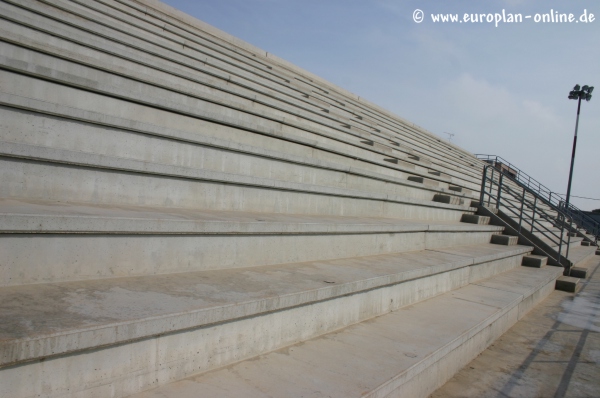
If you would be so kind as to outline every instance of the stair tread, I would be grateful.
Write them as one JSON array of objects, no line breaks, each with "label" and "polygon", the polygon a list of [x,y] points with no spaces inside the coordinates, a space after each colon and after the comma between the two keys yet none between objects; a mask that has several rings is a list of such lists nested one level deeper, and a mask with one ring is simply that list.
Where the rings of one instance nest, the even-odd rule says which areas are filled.
[{"label": "stair tread", "polygon": [[[413,199],[402,194],[374,191],[367,188],[340,187],[269,178],[237,173],[232,173],[204,168],[191,167],[182,165],[161,163],[134,158],[108,155],[61,148],[55,148],[38,145],[15,143],[8,141],[0,141],[0,152],[1,156],[31,159],[57,164],[70,164],[97,169],[119,170],[119,172],[131,172],[154,176],[169,176],[169,178],[181,178],[197,181],[222,183],[267,189],[367,199],[380,200],[450,209],[465,209],[469,207],[439,203],[429,200]],[[405,185],[415,184],[412,187],[423,188],[423,184],[411,183],[408,179],[400,184]],[[430,188],[436,192],[445,192],[442,188]]]},{"label": "stair tread", "polygon": [[316,393],[320,396],[339,397],[362,396],[379,392],[384,395],[464,342],[539,289],[556,279],[563,271],[557,267],[531,269],[522,267],[491,278],[400,309],[394,312],[256,358],[160,387],[133,397],[159,397],[163,398],[180,397],[193,391],[195,397],[212,396],[227,397],[308,396]]},{"label": "stair tread", "polygon": [[523,246],[504,247],[490,244],[478,245],[362,257],[235,269],[174,274],[4,287],[0,289],[0,365],[99,346],[112,344],[193,327],[220,322],[328,299],[391,284],[429,276],[496,259],[530,253],[531,248]]},{"label": "stair tread", "polygon": [[598,247],[590,246],[584,246],[578,245],[580,246],[574,246],[569,249],[569,260],[574,264],[572,265],[577,265],[582,262],[589,258],[589,257],[594,255],[594,254]]},{"label": "stair tread", "polygon": [[314,233],[370,232],[458,231],[501,231],[502,227],[487,225],[466,224],[454,221],[398,219],[377,217],[333,216],[300,214],[202,210],[179,208],[149,207],[121,205],[105,205],[81,203],[52,202],[10,199],[0,199],[0,232],[30,232],[35,233],[66,232],[147,233],[151,234],[168,233]]},{"label": "stair tread", "polygon": [[[552,244],[551,240],[553,239],[557,239],[557,240],[561,237],[560,231],[552,231],[553,233],[549,232],[545,232],[547,236],[545,236],[540,232],[534,232],[534,235],[539,239],[549,244]],[[572,237],[571,236],[570,241],[571,244],[575,243],[580,242],[584,239],[580,237]],[[569,238],[566,232],[562,234],[565,241]],[[554,234],[555,232],[556,236]]]}]

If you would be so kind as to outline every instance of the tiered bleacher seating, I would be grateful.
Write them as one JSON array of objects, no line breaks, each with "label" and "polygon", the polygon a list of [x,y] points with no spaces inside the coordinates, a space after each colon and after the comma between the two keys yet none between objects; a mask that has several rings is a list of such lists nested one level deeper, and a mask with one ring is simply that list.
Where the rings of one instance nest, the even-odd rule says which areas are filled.
[{"label": "tiered bleacher seating", "polygon": [[551,292],[562,267],[521,267],[522,261],[545,265],[544,259],[529,256],[533,249],[508,240],[492,244],[504,230],[475,215],[483,164],[472,154],[351,93],[154,0],[3,0],[0,4],[0,378],[0,397],[123,397],[139,393],[160,396],[388,396],[427,396]]}]

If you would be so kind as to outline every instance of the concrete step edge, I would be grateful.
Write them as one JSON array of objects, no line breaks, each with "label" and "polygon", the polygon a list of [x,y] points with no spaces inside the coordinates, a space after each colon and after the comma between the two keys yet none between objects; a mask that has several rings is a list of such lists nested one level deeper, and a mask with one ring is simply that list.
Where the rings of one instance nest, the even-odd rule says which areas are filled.
[{"label": "concrete step edge", "polygon": [[371,192],[296,183],[242,175],[155,163],[150,163],[133,159],[115,157],[90,153],[23,144],[19,144],[3,141],[0,151],[0,156],[14,157],[22,159],[29,159],[69,165],[85,166],[95,169],[103,169],[132,172],[151,175],[183,178],[193,180],[210,181],[280,190],[292,191],[355,198],[378,200],[453,210],[470,211],[475,211],[476,209],[430,201],[421,201],[390,194]]},{"label": "concrete step edge", "polygon": [[[459,289],[413,305],[407,310],[376,318],[367,324],[359,324],[337,332],[303,342],[299,349],[318,341],[334,344],[346,333],[352,333],[367,340],[383,338],[377,328],[378,323],[394,317],[399,317],[397,322],[400,329],[402,324],[411,325],[409,334],[398,332],[398,338],[405,342],[400,347],[406,346],[406,339],[411,337],[429,335],[432,329],[447,333],[446,328],[432,328],[432,325],[444,325],[444,316],[455,317],[454,313],[442,311],[434,313],[431,308],[439,303],[447,303],[456,297],[459,301],[474,293],[482,303],[498,294],[497,289],[503,290],[506,297],[502,304],[496,304],[493,310],[471,321],[450,337],[435,339],[435,346],[428,346],[424,357],[416,354],[403,356],[399,353],[403,363],[394,369],[394,376],[384,375],[377,383],[367,387],[356,378],[358,374],[348,383],[361,384],[356,390],[356,396],[377,397],[395,395],[415,397],[426,397],[490,344],[526,313],[528,309],[537,304],[552,292],[558,273],[554,270],[548,269],[542,270],[522,269],[507,272],[482,283],[469,285]],[[309,375],[302,369],[287,369],[287,373],[294,374],[295,383],[304,384],[301,380],[313,380],[318,384],[320,392],[331,396],[355,396],[337,384],[327,383],[327,369],[319,362],[312,362],[312,367],[316,367],[316,373]],[[209,376],[212,386],[218,386],[222,389],[210,389],[213,394],[229,388],[232,384],[222,385],[218,375],[232,372],[236,375],[238,367],[251,367],[266,360],[271,356],[278,355],[276,351],[255,359],[251,362],[243,362],[224,369],[195,377],[186,382],[196,386],[195,391]],[[499,287],[505,284],[507,273],[513,276],[530,274],[539,273],[533,280],[534,285],[527,288],[503,289]],[[386,365],[380,365],[381,359],[378,355],[370,361],[362,355],[361,361],[348,368],[353,369],[363,367],[365,372],[360,375],[369,374],[367,368],[374,367],[391,366],[385,361]],[[296,392],[288,381],[276,378],[271,381],[279,385],[278,391],[286,391],[285,386],[290,385],[292,396]],[[161,397],[174,398],[167,386],[156,390]],[[320,349],[311,352],[326,352],[334,358],[339,358],[335,350],[331,352],[322,345]],[[421,307],[429,316],[415,316],[410,314],[421,314]],[[286,355],[293,355],[294,348],[286,348]],[[438,369],[441,365],[445,369],[442,378]],[[242,385],[253,385],[251,379],[247,379]],[[352,350],[346,344],[337,349]],[[467,344],[472,341],[481,341],[483,344]],[[179,384],[175,382],[173,391],[177,391]],[[385,341],[394,337],[385,334]],[[305,391],[312,391],[311,387],[307,385]],[[415,328],[422,328],[423,332],[419,333]],[[461,307],[469,307],[465,301]],[[495,322],[502,322],[497,327]]]},{"label": "concrete step edge", "polygon": [[[118,344],[163,333],[167,333],[228,321],[241,317],[255,316],[263,312],[280,311],[286,308],[318,302],[349,294],[353,294],[381,287],[436,275],[469,267],[487,261],[499,260],[524,255],[532,249],[524,246],[501,250],[491,255],[458,255],[443,251],[443,249],[364,257],[360,261],[375,261],[379,258],[412,258],[421,255],[432,255],[448,259],[443,263],[436,263],[432,265],[414,265],[398,273],[392,273],[341,284],[337,283],[330,284],[329,280],[335,276],[329,276],[319,288],[277,296],[242,300],[238,298],[235,303],[224,303],[216,307],[157,316],[130,321],[110,322],[103,322],[96,326],[88,326],[77,328],[69,327],[61,333],[56,326],[51,334],[36,337],[4,338],[0,340],[0,366],[4,366],[97,347]],[[168,280],[169,275],[123,278],[119,280],[90,282],[92,286],[97,285],[118,286],[129,280],[138,285],[144,280],[153,281]],[[42,292],[46,289],[53,290],[61,285],[63,289],[81,289],[84,285],[77,282],[36,285],[39,294],[49,300],[49,295]],[[233,271],[203,271],[195,273],[203,278],[208,275],[225,275],[228,287],[235,272],[243,278],[247,278],[245,268]],[[267,266],[252,270],[260,273],[263,268],[267,277],[275,269],[287,269],[296,272],[301,264],[288,264],[284,266]],[[26,292],[30,286],[0,288],[0,295],[8,294],[13,296],[20,291]],[[326,269],[331,264],[331,272],[352,259],[317,262]],[[476,254],[480,245],[470,247],[466,246],[462,250],[471,250]],[[190,281],[192,273],[179,274]]]}]

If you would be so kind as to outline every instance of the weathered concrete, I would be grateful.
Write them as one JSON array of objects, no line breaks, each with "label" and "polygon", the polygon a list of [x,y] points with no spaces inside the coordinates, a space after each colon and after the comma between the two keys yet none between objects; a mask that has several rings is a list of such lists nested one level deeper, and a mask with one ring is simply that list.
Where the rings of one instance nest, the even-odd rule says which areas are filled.
[{"label": "weathered concrete", "polygon": [[[138,397],[181,397],[194,391],[195,396],[215,396],[232,397],[241,395],[254,397],[319,395],[335,397],[372,396],[398,396],[425,397],[443,383],[455,369],[459,368],[516,322],[536,303],[540,301],[552,291],[556,268],[538,270],[520,268],[502,275],[399,310],[369,322],[361,324],[263,356],[254,361],[241,363],[138,395]],[[528,278],[529,287],[517,282]]]},{"label": "weathered concrete", "polygon": [[467,223],[484,225],[488,225],[490,221],[490,217],[472,214],[463,214],[461,218],[461,222]]},{"label": "weathered concrete", "polygon": [[580,280],[579,278],[568,276],[560,276],[556,281],[556,289],[564,291],[573,293],[577,291]]},{"label": "weathered concrete", "polygon": [[[1,384],[9,394],[23,388],[23,377],[34,377],[41,382],[29,385],[20,395],[35,394],[42,384],[56,395],[73,388],[72,377],[86,376],[89,382],[78,387],[88,395],[99,394],[108,389],[116,390],[119,396],[144,388],[153,386],[157,377],[164,382],[247,358],[370,318],[468,284],[471,267],[490,258],[498,258],[497,272],[504,271],[502,255],[514,270],[529,248],[503,249],[491,246],[486,254],[484,247],[463,248],[460,255],[431,251],[293,265],[265,267],[255,270],[219,271],[174,275],[15,287],[2,290],[5,312],[12,322],[5,322],[2,349],[4,364],[50,357],[42,362],[26,362],[0,372]],[[70,378],[48,379],[43,371],[50,365],[60,374],[71,374]],[[106,344],[110,347],[81,355],[59,355]],[[159,357],[150,356],[154,345],[161,347]],[[114,358],[130,357],[131,361],[115,362]],[[86,363],[94,366],[97,371],[92,373]]]},{"label": "weathered concrete", "polygon": [[0,220],[2,224],[0,247],[4,253],[2,285],[14,285],[178,272],[249,267],[273,264],[375,255],[489,242],[492,234],[502,231],[500,227],[437,221],[432,223],[422,221],[363,217],[348,217],[271,213],[254,213],[238,211],[217,211],[152,207],[92,205],[78,203],[0,200]]},{"label": "weathered concrete", "polygon": [[[470,172],[470,170],[461,170],[461,171],[459,174],[459,178],[462,178],[462,174],[463,176],[465,172]],[[81,36],[76,34],[74,35],[72,34],[65,36],[68,37],[71,41],[73,37],[77,37]],[[63,5],[63,9],[65,6],[68,10],[69,7],[72,7],[72,4],[70,3],[66,3]],[[227,68],[232,66],[230,65],[229,63],[223,66]],[[54,27],[52,30],[53,34],[56,34],[56,30]],[[94,18],[90,19],[91,22],[92,20],[92,25],[94,24],[95,20]],[[85,35],[89,34],[86,32],[81,32],[81,34]],[[409,139],[414,139],[414,137],[408,136]],[[448,160],[452,161],[453,160],[451,156]],[[36,25],[39,26],[40,26],[39,20]],[[146,34],[147,34],[146,30],[141,33]],[[85,27],[89,29],[89,24]],[[141,68],[133,68],[137,70]],[[431,148],[430,146],[429,151],[434,148]],[[164,33],[164,30],[161,30],[162,33]],[[137,57],[134,59],[139,59],[139,57]],[[49,10],[44,11],[47,12],[49,12]],[[39,16],[36,16],[36,18],[39,18]],[[105,35],[107,34],[103,32]],[[436,143],[436,141],[433,142]]]},{"label": "weathered concrete", "polygon": [[597,376],[600,363],[598,348],[600,344],[600,330],[597,322],[600,305],[600,274],[597,270],[600,262],[592,257],[584,263],[591,271],[591,280],[581,282],[583,286],[575,296],[568,292],[554,291],[543,301],[496,341],[491,346],[454,376],[441,388],[431,395],[431,398],[496,398],[500,396],[507,397],[563,397],[567,398],[596,397],[600,388],[600,380]]},{"label": "weathered concrete", "polygon": [[[422,396],[448,377],[552,289],[560,268],[528,269],[519,266],[532,247],[490,245],[503,227],[463,223],[477,210],[469,206],[479,190],[482,163],[471,154],[386,111],[295,66],[153,0],[36,1],[5,0],[0,6],[0,236],[0,396],[21,398],[35,396],[122,397],[194,375],[265,355],[292,345],[331,339],[323,336],[349,327],[370,334],[351,337],[342,352],[325,344],[322,351],[333,353],[306,374],[335,375],[323,391],[362,391],[362,382],[377,396],[399,391],[410,396]],[[372,353],[389,353],[400,347],[403,355],[390,358],[379,355],[367,371],[360,368],[373,361]],[[260,385],[265,379],[259,370],[251,385]],[[294,374],[277,365],[271,374]],[[273,391],[284,391],[267,379]]]},{"label": "weathered concrete", "polygon": [[525,266],[529,267],[540,268],[546,265],[547,263],[548,257],[544,256],[532,255],[527,255],[529,256],[524,256],[523,259],[522,265]]},{"label": "weathered concrete", "polygon": [[504,235],[493,235],[492,238],[491,242],[494,244],[503,245],[508,245],[508,246],[512,245],[516,245],[518,241],[518,237],[514,236]]},{"label": "weathered concrete", "polygon": [[588,269],[583,267],[572,267],[569,272],[569,276],[573,277],[574,278],[584,279],[588,277]]},{"label": "weathered concrete", "polygon": [[[461,205],[464,203],[464,199],[462,199],[459,197],[441,194],[436,194],[433,200],[437,202],[444,203],[452,204]],[[471,207],[477,207],[472,205],[471,205]]]}]

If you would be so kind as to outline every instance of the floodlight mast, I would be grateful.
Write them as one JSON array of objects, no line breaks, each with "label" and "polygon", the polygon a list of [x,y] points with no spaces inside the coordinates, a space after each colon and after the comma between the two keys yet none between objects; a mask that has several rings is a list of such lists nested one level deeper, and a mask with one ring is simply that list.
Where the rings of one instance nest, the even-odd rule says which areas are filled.
[{"label": "floodlight mast", "polygon": [[566,209],[569,209],[572,179],[574,164],[576,149],[577,137],[581,103],[582,99],[585,99],[586,101],[590,101],[592,97],[591,93],[592,93],[594,88],[587,85],[580,87],[577,83],[572,91],[570,91],[568,98],[574,100],[578,100],[578,104],[576,122],[573,144],[570,172],[569,176],[567,193],[566,198]]}]

